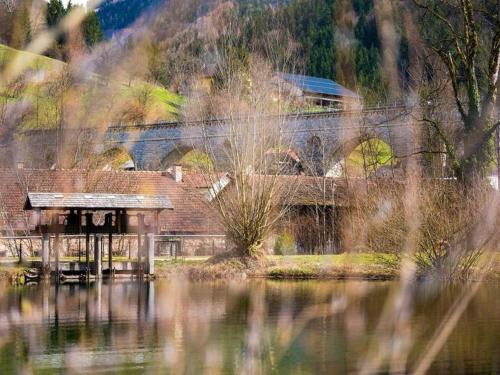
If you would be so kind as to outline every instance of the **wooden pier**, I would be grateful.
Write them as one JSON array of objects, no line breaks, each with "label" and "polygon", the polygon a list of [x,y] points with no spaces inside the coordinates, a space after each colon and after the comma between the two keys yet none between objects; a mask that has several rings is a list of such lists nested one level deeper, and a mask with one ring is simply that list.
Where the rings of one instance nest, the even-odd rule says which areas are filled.
[{"label": "wooden pier", "polygon": [[[57,280],[73,278],[81,280],[100,279],[107,276],[111,278],[125,275],[133,277],[151,277],[154,273],[154,260],[155,236],[158,232],[158,215],[162,210],[173,208],[168,197],[147,195],[70,193],[37,193],[28,193],[24,207],[25,210],[34,210],[36,223],[35,234],[41,235],[41,259],[40,272],[43,278],[53,277]],[[115,235],[133,235],[137,237],[137,260],[133,262],[125,262],[113,263],[113,239]],[[61,262],[60,256],[63,236],[75,235],[84,237],[84,261],[72,262]],[[50,260],[51,237],[54,257],[54,265]],[[108,256],[107,265],[103,266],[103,256],[106,251]],[[93,248],[93,258],[91,263],[91,248]],[[103,247],[106,238],[107,250]],[[125,268],[122,263],[128,263]]]}]

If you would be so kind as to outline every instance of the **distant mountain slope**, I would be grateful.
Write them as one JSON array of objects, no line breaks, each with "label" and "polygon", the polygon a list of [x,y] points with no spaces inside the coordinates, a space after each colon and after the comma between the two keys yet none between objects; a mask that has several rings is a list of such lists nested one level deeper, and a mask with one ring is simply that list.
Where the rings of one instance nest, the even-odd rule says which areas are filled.
[{"label": "distant mountain slope", "polygon": [[[100,22],[101,28],[106,36],[111,37],[113,33],[131,26],[138,18],[150,12],[158,6],[166,4],[169,0],[104,0],[100,5],[96,12]],[[250,9],[271,4],[274,6],[287,4],[290,0],[232,0],[240,4],[246,9]]]},{"label": "distant mountain slope", "polygon": [[164,4],[167,0],[104,0],[100,5],[96,12],[100,22],[103,31],[108,38],[115,32],[130,26],[142,15],[160,5]]}]

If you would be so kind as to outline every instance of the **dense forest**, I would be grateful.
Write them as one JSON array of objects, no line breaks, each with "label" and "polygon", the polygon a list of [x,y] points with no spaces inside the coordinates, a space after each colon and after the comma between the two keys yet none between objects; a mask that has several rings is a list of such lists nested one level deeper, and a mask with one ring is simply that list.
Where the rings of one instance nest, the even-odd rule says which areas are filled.
[{"label": "dense forest", "polygon": [[107,37],[111,37],[115,32],[128,27],[142,15],[154,8],[162,4],[167,0],[104,0],[99,6],[96,12],[103,30]]}]

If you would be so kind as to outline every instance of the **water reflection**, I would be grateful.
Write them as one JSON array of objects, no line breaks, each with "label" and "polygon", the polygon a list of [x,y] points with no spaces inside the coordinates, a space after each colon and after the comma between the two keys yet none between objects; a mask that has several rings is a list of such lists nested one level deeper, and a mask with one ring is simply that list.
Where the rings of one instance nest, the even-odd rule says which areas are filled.
[{"label": "water reflection", "polygon": [[[167,372],[208,373],[354,373],[361,365],[371,343],[377,342],[377,329],[384,304],[394,283],[388,282],[290,282],[254,281],[191,283],[184,280],[175,281],[95,283],[87,287],[80,285],[42,285],[19,288],[6,288],[0,296],[0,373],[87,373],[92,372],[163,373]],[[432,373],[498,373],[500,369],[500,318],[499,285],[484,285],[481,289],[432,368]],[[419,286],[413,295],[415,308],[410,319],[413,341],[407,371],[418,357],[453,303],[461,287],[450,287],[438,292],[430,292],[426,286]],[[397,345],[397,342],[380,342],[380,345]]]}]

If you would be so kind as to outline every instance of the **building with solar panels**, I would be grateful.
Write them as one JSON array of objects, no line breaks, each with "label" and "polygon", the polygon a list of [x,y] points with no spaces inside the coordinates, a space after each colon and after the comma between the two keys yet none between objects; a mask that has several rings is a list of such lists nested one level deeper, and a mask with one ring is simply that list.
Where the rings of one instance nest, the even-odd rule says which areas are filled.
[{"label": "building with solar panels", "polygon": [[282,93],[288,95],[290,100],[302,102],[324,107],[328,107],[340,109],[344,108],[347,104],[359,102],[361,98],[357,94],[334,81],[329,79],[286,73],[276,73],[275,81],[279,86]]}]

